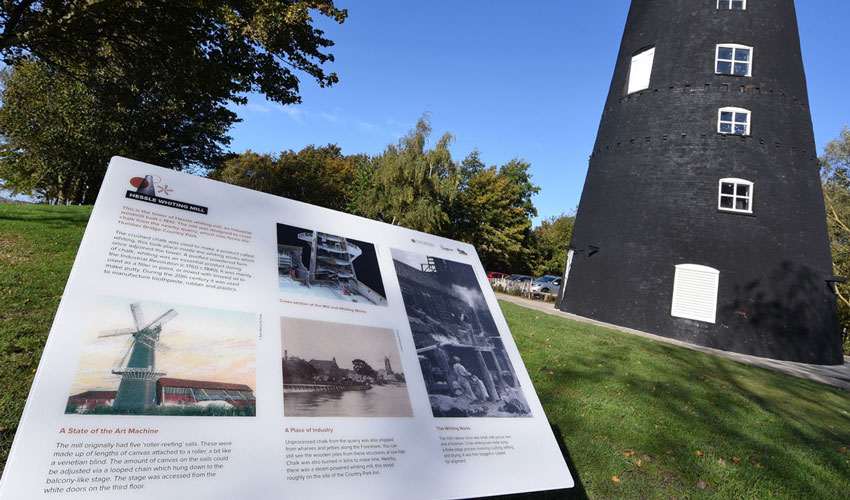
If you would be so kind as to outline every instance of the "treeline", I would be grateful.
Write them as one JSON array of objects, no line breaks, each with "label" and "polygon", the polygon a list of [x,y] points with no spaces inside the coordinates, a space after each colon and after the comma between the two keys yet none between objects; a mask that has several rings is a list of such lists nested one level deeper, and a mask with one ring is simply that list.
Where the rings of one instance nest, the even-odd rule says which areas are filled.
[{"label": "treeline", "polygon": [[541,189],[532,183],[527,161],[514,159],[498,167],[485,165],[476,150],[461,161],[453,160],[450,149],[454,137],[448,133],[442,135],[433,145],[429,145],[432,129],[427,115],[421,118],[409,133],[374,157],[363,154],[345,155],[337,145],[309,146],[297,152],[290,150],[275,154],[261,154],[249,151],[227,160],[209,173],[210,178],[260,191],[470,243],[475,246],[486,270],[538,275],[562,273],[566,260],[566,248],[572,229],[573,217],[563,215],[546,219],[532,229],[532,218],[538,216],[531,197]]},{"label": "treeline", "polygon": [[49,8],[33,8],[33,2],[14,0],[0,3],[0,132],[0,189],[29,195],[51,204],[93,204],[111,156],[120,155],[164,167],[198,173],[259,190],[473,243],[488,269],[533,274],[562,272],[570,218],[551,219],[532,231],[531,220],[537,214],[530,198],[540,189],[531,182],[526,161],[514,160],[499,167],[485,166],[476,152],[458,163],[450,155],[451,135],[445,135],[429,148],[430,126],[426,117],[406,136],[376,156],[346,155],[333,145],[267,155],[248,152],[233,156],[228,151],[231,126],[239,120],[232,106],[247,103],[246,94],[256,92],[281,105],[300,103],[301,78],[329,88],[339,79],[324,67],[335,59],[329,50],[334,44],[316,22],[343,24],[349,12],[334,6],[333,0],[282,0],[179,2],[51,2]]},{"label": "treeline", "polygon": [[177,170],[203,172],[227,158],[231,126],[239,120],[232,106],[247,103],[247,94],[256,92],[281,105],[300,103],[299,88],[304,78],[323,87],[333,86],[339,78],[323,66],[335,59],[329,50],[334,44],[316,24],[320,17],[327,23],[344,23],[348,11],[334,7],[333,0],[210,0],[202,2],[74,1],[39,2],[11,0],[0,3],[0,92],[0,188],[58,204],[91,204],[98,193],[110,156],[119,155]]},{"label": "treeline", "polygon": [[[838,137],[827,144],[824,149],[824,155],[819,158],[821,167],[821,177],[824,195],[834,274],[845,278],[850,282],[850,130],[845,126]],[[844,352],[850,354],[850,283],[835,283],[839,309],[839,316],[843,329],[843,337]]]}]

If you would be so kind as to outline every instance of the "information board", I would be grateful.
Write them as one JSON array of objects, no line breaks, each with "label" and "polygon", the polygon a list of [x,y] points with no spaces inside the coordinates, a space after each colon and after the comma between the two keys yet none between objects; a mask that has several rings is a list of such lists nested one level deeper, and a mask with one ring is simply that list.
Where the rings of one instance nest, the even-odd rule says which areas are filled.
[{"label": "information board", "polygon": [[573,487],[571,477],[473,246],[118,157],[111,160],[47,342],[0,485],[0,498],[211,498],[274,498],[451,499]]}]

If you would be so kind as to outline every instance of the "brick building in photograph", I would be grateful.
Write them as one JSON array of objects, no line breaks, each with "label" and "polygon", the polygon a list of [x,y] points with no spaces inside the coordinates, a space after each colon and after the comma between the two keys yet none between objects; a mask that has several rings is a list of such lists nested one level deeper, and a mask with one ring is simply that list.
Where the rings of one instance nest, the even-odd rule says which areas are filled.
[{"label": "brick building in photograph", "polygon": [[66,406],[73,407],[75,412],[85,412],[97,406],[112,406],[117,393],[117,390],[90,390],[69,396]]},{"label": "brick building in photograph", "polygon": [[244,384],[213,381],[208,381],[161,377],[156,382],[156,389],[157,405],[165,406],[200,405],[207,405],[214,404],[231,406],[240,408],[256,406],[256,399],[251,388]]}]

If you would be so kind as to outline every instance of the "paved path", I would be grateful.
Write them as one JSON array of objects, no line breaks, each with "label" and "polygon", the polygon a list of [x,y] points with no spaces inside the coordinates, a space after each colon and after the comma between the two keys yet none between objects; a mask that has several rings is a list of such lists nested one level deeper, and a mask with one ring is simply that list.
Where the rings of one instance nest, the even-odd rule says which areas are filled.
[{"label": "paved path", "polygon": [[827,365],[818,365],[776,360],[730,352],[688,343],[624,327],[614,325],[563,312],[554,308],[554,304],[504,294],[496,293],[497,298],[525,307],[535,309],[549,314],[596,325],[687,348],[711,354],[736,361],[769,369],[835,386],[850,391],[850,356],[844,356],[844,364],[835,366]]}]

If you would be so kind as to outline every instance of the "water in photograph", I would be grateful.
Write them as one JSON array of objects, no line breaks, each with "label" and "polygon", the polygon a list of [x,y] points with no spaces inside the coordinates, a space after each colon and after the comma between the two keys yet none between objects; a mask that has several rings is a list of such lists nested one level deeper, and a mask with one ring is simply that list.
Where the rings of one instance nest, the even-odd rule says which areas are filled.
[{"label": "water in photograph", "polygon": [[381,386],[377,385],[368,390],[360,390],[329,392],[297,392],[284,394],[284,416],[350,417],[412,417],[412,412],[406,386],[402,385],[387,385]]}]

